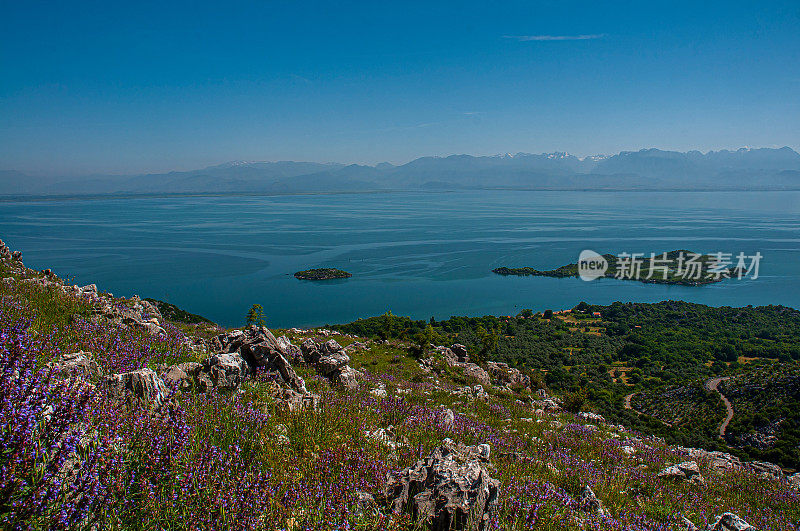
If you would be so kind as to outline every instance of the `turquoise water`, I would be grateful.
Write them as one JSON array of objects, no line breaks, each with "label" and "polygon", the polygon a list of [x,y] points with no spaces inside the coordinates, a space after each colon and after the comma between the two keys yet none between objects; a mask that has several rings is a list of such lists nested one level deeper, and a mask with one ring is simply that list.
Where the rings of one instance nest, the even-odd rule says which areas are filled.
[{"label": "turquoise water", "polygon": [[[22,253],[28,267],[49,268],[79,284],[92,283],[117,295],[161,298],[227,326],[241,325],[251,304],[262,303],[270,326],[283,327],[345,322],[389,311],[422,319],[455,315],[514,314],[523,308],[556,309],[571,307],[583,300],[590,302],[684,300],[714,305],[782,304],[800,308],[800,192],[618,193],[572,192],[473,191],[452,193],[397,193],[288,196],[248,196],[81,199],[49,201],[0,201],[0,238]],[[547,269],[575,261],[585,247],[600,252],[656,252],[681,248],[708,252],[761,253],[760,278],[698,287],[664,286],[609,279],[586,282],[576,279],[499,277],[490,271],[497,266],[528,266]],[[337,267],[353,273],[352,279],[319,283],[299,281],[291,276],[297,270],[320,266]]]}]

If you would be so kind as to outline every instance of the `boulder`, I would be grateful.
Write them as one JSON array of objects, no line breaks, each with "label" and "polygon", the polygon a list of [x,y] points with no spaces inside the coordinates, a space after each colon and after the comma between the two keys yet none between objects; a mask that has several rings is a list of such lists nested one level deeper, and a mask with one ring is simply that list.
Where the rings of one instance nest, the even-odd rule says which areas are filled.
[{"label": "boulder", "polygon": [[278,344],[283,351],[288,360],[292,363],[302,363],[303,359],[302,357],[302,353],[299,347],[291,343],[289,339],[285,334],[276,339]]},{"label": "boulder", "polygon": [[378,398],[386,398],[387,396],[387,392],[385,388],[383,387],[378,387],[371,390],[370,389],[370,394]]},{"label": "boulder", "polygon": [[478,385],[474,386],[473,391],[474,395],[476,399],[484,401],[488,401],[489,397],[489,396],[485,391],[482,385]]},{"label": "boulder", "polygon": [[738,516],[732,513],[725,513],[717,518],[714,523],[707,526],[705,531],[755,531],[754,527],[750,525]]},{"label": "boulder", "polygon": [[451,409],[447,409],[444,414],[443,419],[443,423],[445,427],[449,429],[452,428],[455,422],[455,417],[454,413]]},{"label": "boulder", "polygon": [[476,380],[485,387],[491,387],[491,380],[488,373],[483,369],[477,365],[473,363],[461,363],[459,364],[464,370],[464,375],[472,378]]},{"label": "boulder", "polygon": [[164,319],[156,306],[149,302],[141,300],[138,296],[134,296],[129,299],[110,300],[106,297],[99,297],[96,286],[89,285],[84,287],[72,286],[72,293],[78,296],[88,298],[96,303],[95,312],[103,315],[112,322],[122,325],[136,327],[147,331],[152,335],[165,335],[165,331],[160,324]]},{"label": "boulder", "polygon": [[320,396],[313,393],[302,393],[275,385],[267,392],[276,400],[283,403],[284,407],[290,412],[296,412],[304,410],[309,410],[314,411],[318,410],[321,402]]},{"label": "boulder", "polygon": [[1,240],[0,241],[0,258],[7,260],[11,259],[13,255],[11,251],[5,243]]},{"label": "boulder", "polygon": [[202,364],[197,362],[187,362],[168,367],[161,375],[162,379],[168,387],[176,386],[179,389],[186,389],[192,386],[202,368]]},{"label": "boulder", "polygon": [[773,463],[758,461],[743,462],[737,457],[730,454],[718,451],[708,451],[701,449],[689,448],[685,450],[691,458],[707,459],[710,469],[716,472],[722,474],[734,469],[745,469],[763,477],[771,477],[777,479],[784,479],[785,475],[781,467]]},{"label": "boulder", "polygon": [[239,353],[252,370],[261,369],[276,376],[295,390],[301,393],[306,393],[305,384],[302,378],[297,375],[288,359],[289,355],[286,350],[284,342],[279,342],[267,327],[254,325],[243,330],[237,330],[217,336],[212,342],[212,348],[219,353]]},{"label": "boulder", "polygon": [[555,412],[562,411],[562,407],[556,399],[552,398],[547,398],[542,400],[541,404],[543,409],[547,412]]},{"label": "boulder", "polygon": [[202,362],[202,374],[200,376],[201,388],[207,390],[209,381],[212,386],[229,390],[238,388],[244,379],[251,373],[251,369],[243,357],[238,353],[226,353],[216,354],[208,358]]},{"label": "boulder", "polygon": [[469,358],[468,354],[467,347],[461,344],[454,344],[450,346],[450,350],[456,357],[458,362],[469,362]]},{"label": "boulder", "polygon": [[47,367],[52,370],[54,375],[67,378],[78,377],[86,379],[100,374],[100,369],[93,357],[91,353],[81,351],[73,353],[64,353],[55,361],[48,363]]},{"label": "boulder", "polygon": [[364,433],[365,437],[373,439],[382,443],[389,448],[393,450],[407,445],[408,441],[405,437],[399,438],[393,425],[390,425],[386,428],[378,428],[374,430],[365,430]]},{"label": "boulder", "polygon": [[486,458],[490,452],[478,447],[456,446],[448,439],[425,459],[419,461],[412,467],[389,475],[385,496],[395,514],[409,512],[414,520],[435,531],[458,530],[481,531],[486,529],[492,512],[496,510],[499,481],[490,477],[490,466]]},{"label": "boulder", "polygon": [[711,469],[718,473],[724,473],[732,469],[741,468],[742,464],[739,458],[730,454],[718,451],[708,451],[701,449],[689,448],[688,453],[689,457],[696,459],[706,459]]},{"label": "boulder", "polygon": [[583,488],[576,500],[582,509],[588,512],[602,517],[608,514],[600,500],[596,496],[592,489],[588,485],[583,487]]},{"label": "boulder", "polygon": [[332,339],[320,344],[313,339],[307,339],[300,346],[304,361],[312,366],[323,376],[333,383],[337,383],[348,389],[354,389],[358,387],[357,377],[361,376],[359,372],[349,366],[350,359],[342,346]]},{"label": "boulder", "polygon": [[[450,367],[457,367],[462,369],[465,376],[475,379],[482,385],[486,387],[491,386],[491,380],[489,375],[486,371],[476,364],[470,362],[466,347],[459,344],[454,344],[449,348],[440,346],[435,349],[441,354],[446,364]],[[435,369],[435,365],[432,358],[420,361],[421,368],[427,372]]]},{"label": "boulder", "polygon": [[700,472],[698,465],[695,461],[687,461],[666,468],[658,473],[658,477],[684,479],[701,484],[705,482]]},{"label": "boulder", "polygon": [[494,383],[499,386],[521,386],[524,388],[530,388],[531,382],[530,377],[522,374],[518,369],[509,367],[507,363],[493,362],[487,362],[487,371]]},{"label": "boulder", "polygon": [[131,404],[135,403],[143,406],[158,407],[162,405],[168,395],[168,390],[161,378],[152,370],[148,368],[144,368],[134,371],[112,375],[105,379],[102,386],[111,398]]},{"label": "boulder", "polygon": [[366,512],[374,509],[375,505],[375,500],[373,495],[364,491],[358,490],[355,494],[355,504],[356,506],[355,513],[360,516],[365,514]]},{"label": "boulder", "polygon": [[783,479],[785,476],[781,467],[773,463],[758,461],[745,462],[745,467],[762,477],[770,477],[778,479]]},{"label": "boulder", "polygon": [[601,415],[591,412],[579,412],[577,416],[580,419],[592,422],[601,423],[605,423],[605,418]]}]

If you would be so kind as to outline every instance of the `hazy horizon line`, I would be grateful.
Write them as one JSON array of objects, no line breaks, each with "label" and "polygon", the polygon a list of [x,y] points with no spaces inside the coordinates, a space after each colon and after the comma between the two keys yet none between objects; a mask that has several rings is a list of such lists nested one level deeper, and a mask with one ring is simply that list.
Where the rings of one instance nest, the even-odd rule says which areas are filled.
[{"label": "hazy horizon line", "polygon": [[61,178],[126,177],[141,175],[162,174],[188,172],[227,165],[248,164],[305,163],[324,165],[359,166],[374,167],[383,164],[390,164],[394,166],[401,166],[423,158],[442,159],[453,157],[466,156],[478,158],[529,156],[535,156],[559,154],[567,156],[573,156],[582,161],[595,157],[611,157],[625,153],[633,153],[652,150],[685,154],[693,152],[698,152],[704,155],[711,153],[766,149],[778,150],[786,148],[790,149],[796,153],[800,153],[800,147],[774,144],[770,146],[742,146],[737,148],[701,149],[690,149],[683,151],[676,149],[670,149],[654,147],[645,147],[637,149],[625,149],[612,153],[600,153],[581,155],[567,151],[544,151],[540,152],[524,151],[483,154],[473,154],[462,152],[456,152],[440,155],[422,155],[403,161],[392,161],[382,160],[375,162],[346,162],[329,160],[322,161],[282,158],[255,160],[231,159],[214,163],[205,163],[199,162],[194,165],[187,165],[182,168],[174,166],[168,169],[153,169],[138,171],[128,171],[120,172],[97,170],[89,172],[71,172],[59,173],[53,172],[0,167],[0,172],[10,173],[14,172],[33,177],[44,177],[49,176]]}]

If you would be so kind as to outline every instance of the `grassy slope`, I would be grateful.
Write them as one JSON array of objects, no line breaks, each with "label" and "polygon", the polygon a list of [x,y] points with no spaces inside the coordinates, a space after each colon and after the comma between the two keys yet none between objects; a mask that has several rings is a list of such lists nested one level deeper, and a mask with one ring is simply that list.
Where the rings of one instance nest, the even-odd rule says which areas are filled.
[{"label": "grassy slope", "polygon": [[[241,394],[230,396],[185,393],[176,399],[176,420],[158,420],[117,411],[96,417],[99,430],[113,430],[125,457],[119,464],[119,479],[101,513],[110,528],[133,529],[246,526],[268,529],[333,529],[345,526],[357,529],[412,529],[409,520],[388,518],[380,508],[356,514],[353,493],[360,488],[379,496],[387,472],[411,465],[447,437],[467,443],[490,442],[501,488],[501,505],[496,520],[503,529],[577,529],[575,517],[583,514],[573,501],[583,485],[591,485],[614,517],[605,523],[593,519],[591,528],[679,529],[678,514],[700,522],[726,511],[734,511],[761,529],[783,529],[800,517],[800,497],[774,482],[740,474],[717,476],[700,464],[709,480],[706,488],[655,478],[656,471],[683,458],[655,439],[636,436],[612,426],[591,427],[565,413],[536,418],[524,395],[492,388],[489,402],[471,402],[449,391],[465,382],[458,374],[438,376],[421,372],[408,341],[395,341],[352,352],[352,366],[365,372],[365,388],[352,394],[331,388],[308,368],[299,368],[310,389],[323,393],[323,408],[318,412],[289,413],[270,396],[273,383],[256,378],[245,383]],[[169,337],[159,341],[110,326],[87,326],[87,305],[55,292],[15,283],[2,288],[3,303],[19,302],[16,318],[34,318],[35,333],[53,335],[42,355],[80,348],[93,351],[107,372],[187,359],[189,354]],[[367,436],[364,432],[393,425],[405,445],[396,451]],[[389,398],[379,399],[369,393],[369,386],[384,384]],[[443,423],[444,407],[457,412],[454,426]],[[637,449],[632,459],[622,452],[624,445]],[[335,336],[345,346],[354,338]]]}]

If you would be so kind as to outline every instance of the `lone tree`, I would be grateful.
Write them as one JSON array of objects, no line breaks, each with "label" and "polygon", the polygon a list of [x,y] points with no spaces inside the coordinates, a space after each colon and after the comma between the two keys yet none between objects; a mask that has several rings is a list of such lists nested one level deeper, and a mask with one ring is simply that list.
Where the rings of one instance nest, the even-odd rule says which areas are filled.
[{"label": "lone tree", "polygon": [[262,306],[259,304],[254,304],[249,310],[246,317],[248,325],[252,325],[265,326],[266,322],[265,319]]}]

